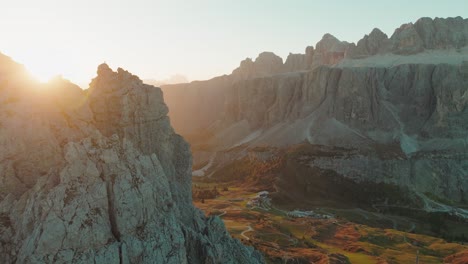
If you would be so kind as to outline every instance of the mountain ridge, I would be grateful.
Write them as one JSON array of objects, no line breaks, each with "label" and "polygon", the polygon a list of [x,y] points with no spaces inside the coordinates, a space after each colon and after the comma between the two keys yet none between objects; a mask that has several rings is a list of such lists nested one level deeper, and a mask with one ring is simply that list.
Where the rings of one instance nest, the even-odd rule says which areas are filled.
[{"label": "mountain ridge", "polygon": [[[187,84],[161,85],[168,103],[171,107],[170,115],[176,129],[180,133],[186,136],[203,127],[210,127],[213,120],[222,119],[223,103],[218,103],[224,100],[223,92],[237,82],[250,79],[267,77],[275,75],[296,74],[300,72],[309,71],[321,66],[342,67],[361,67],[388,68],[404,64],[445,64],[463,65],[464,61],[468,61],[468,19],[457,17],[444,19],[438,18],[433,19],[427,18],[421,18],[416,22],[407,24],[396,29],[390,40],[384,33],[377,29],[372,30],[370,34],[363,37],[357,44],[340,41],[328,33],[317,43],[318,50],[312,46],[307,47],[304,54],[291,54],[282,64],[282,58],[271,52],[262,52],[256,60],[248,58],[242,61],[239,67],[233,70],[232,74],[220,76],[206,81],[197,81]],[[444,29],[449,25],[456,24],[461,36],[459,41],[454,37],[448,38],[451,42],[443,42],[438,49],[424,49],[414,53],[392,53],[398,49],[393,49],[389,42],[392,38],[402,42],[407,36],[403,33],[409,30],[418,36],[410,35],[409,39],[420,38],[415,28],[423,28],[427,21]],[[201,111],[202,120],[187,120],[181,106],[186,107],[188,112]],[[214,106],[207,110],[203,107],[199,108],[195,102],[202,101],[205,96]],[[431,34],[440,37],[429,38],[427,34],[425,39],[441,39],[437,30],[426,30]],[[447,35],[458,35],[453,31],[448,31]],[[275,66],[270,66],[267,61],[271,62]],[[465,47],[460,47],[460,43],[464,43]]]},{"label": "mountain ridge", "polygon": [[[356,45],[341,41],[326,33],[315,49],[308,46],[306,54],[294,55],[283,64],[295,70],[291,72],[278,67],[261,67],[263,63],[249,62],[250,68],[243,64],[230,75],[217,78],[215,83],[211,81],[196,82],[196,94],[191,94],[191,84],[162,87],[170,109],[169,114],[175,125],[175,129],[185,136],[193,146],[195,161],[206,162],[210,152],[219,153],[233,149],[246,149],[258,147],[286,147],[303,143],[378,153],[383,146],[393,150],[396,146],[402,154],[391,162],[371,156],[361,156],[362,160],[345,158],[340,168],[346,168],[336,173],[341,177],[390,183],[420,194],[431,192],[443,198],[459,203],[466,203],[464,196],[467,190],[466,173],[466,139],[467,95],[468,35],[468,19],[456,18],[443,19],[421,19],[414,23],[403,25],[389,38],[376,28]],[[221,168],[226,159],[218,159],[206,172],[207,176]],[[262,53],[262,61],[273,61],[278,66],[280,58],[272,53]],[[310,166],[334,170],[328,164],[333,158],[323,162],[315,162]],[[368,170],[359,164],[375,159],[375,163]],[[252,69],[250,77],[244,78],[237,72],[248,72]],[[202,119],[185,113],[201,112]],[[364,56],[352,57],[362,49]],[[214,104],[200,104],[207,99]],[[400,166],[405,172],[394,169]]]}]

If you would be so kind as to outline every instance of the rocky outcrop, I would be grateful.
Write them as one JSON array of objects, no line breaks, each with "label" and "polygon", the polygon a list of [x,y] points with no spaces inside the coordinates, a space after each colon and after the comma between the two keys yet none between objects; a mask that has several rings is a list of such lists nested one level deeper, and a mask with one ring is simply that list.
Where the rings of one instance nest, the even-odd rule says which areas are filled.
[{"label": "rocky outcrop", "polygon": [[121,69],[115,72],[104,64],[98,67],[98,74],[87,91],[83,91],[76,86],[64,80],[58,79],[47,85],[33,84],[28,86],[9,77],[9,73],[1,72],[3,82],[0,88],[0,183],[0,256],[4,263],[243,263],[261,263],[262,259],[258,252],[229,237],[220,218],[206,218],[202,212],[193,207],[191,197],[191,157],[188,145],[171,127],[167,115],[168,110],[163,100],[161,90],[145,84],[137,77]]},{"label": "rocky outcrop", "polygon": [[339,40],[331,34],[325,34],[322,38],[316,45],[312,61],[312,66],[328,65],[332,65],[336,64],[342,60],[345,56],[345,52],[349,49],[350,45],[348,42]]},{"label": "rocky outcrop", "polygon": [[293,72],[310,70],[313,64],[315,52],[315,50],[313,46],[308,46],[305,50],[305,54],[294,54],[290,53],[287,58],[283,66],[282,72],[286,73]]},{"label": "rocky outcrop", "polygon": [[287,58],[284,65],[283,66],[283,71],[286,72],[292,72],[301,71],[305,70],[309,68],[310,64],[308,64],[307,56],[304,54],[296,54],[290,53]]},{"label": "rocky outcrop", "polygon": [[271,52],[264,52],[259,54],[255,61],[252,61],[252,59],[248,58],[242,61],[239,67],[232,72],[232,77],[238,80],[254,78],[268,76],[280,73],[282,69],[283,65],[283,59]]},{"label": "rocky outcrop", "polygon": [[421,18],[416,22],[402,25],[400,28],[396,29],[391,39],[393,43],[392,52],[402,54],[416,53],[426,49],[439,49],[460,48],[468,45],[468,19],[464,19],[460,17],[454,18],[437,18],[433,19],[429,18]]},{"label": "rocky outcrop", "polygon": [[468,19],[464,19],[460,17],[450,18],[436,18],[434,19],[425,17],[420,19],[414,23],[405,24],[396,29],[390,39],[378,29],[374,29],[371,33],[360,40],[356,46],[350,49],[347,53],[347,58],[361,58],[371,56],[378,54],[389,53],[405,55],[416,54],[428,50],[459,49],[468,45]]},{"label": "rocky outcrop", "polygon": [[[464,19],[460,17],[450,18],[436,18],[434,19],[425,17],[418,20],[414,23],[405,24],[396,29],[391,38],[377,28],[357,42],[357,44],[340,41],[330,34],[325,34],[321,40],[316,44],[316,48],[312,56],[305,54],[295,54],[290,58],[290,62],[286,61],[284,71],[289,72],[310,69],[311,66],[330,65],[337,64],[345,58],[350,59],[360,59],[381,54],[389,54],[406,55],[417,54],[425,51],[459,49],[468,45],[468,19]],[[301,64],[304,60],[308,63]],[[303,59],[304,57],[310,58],[312,59]]]},{"label": "rocky outcrop", "polygon": [[355,44],[339,40],[331,34],[325,34],[315,47],[311,46],[307,47],[305,54],[290,54],[282,67],[280,58],[269,52],[261,53],[254,63],[251,59],[247,59],[241,62],[241,66],[232,73],[237,76],[237,80],[241,80],[267,76],[283,72],[291,72],[309,70],[314,67],[325,65],[336,65],[344,59],[360,59],[381,54],[388,54],[407,55],[416,54],[430,50],[440,50],[459,49],[468,45],[468,19],[464,19],[460,17],[453,18],[422,18],[413,23],[405,24],[396,29],[390,38],[378,28],[374,29]]},{"label": "rocky outcrop", "polygon": [[383,53],[387,51],[389,47],[390,42],[386,34],[379,30],[380,29],[375,28],[369,35],[365,35],[363,39],[359,40],[356,46],[352,45],[346,54],[346,57],[351,58],[361,58]]},{"label": "rocky outcrop", "polygon": [[317,44],[315,50],[313,46],[308,46],[305,51],[305,54],[294,54],[290,53],[287,58],[282,68],[282,72],[286,73],[310,70],[311,69],[323,65],[334,65],[338,63],[344,59],[349,49],[353,48],[353,44],[343,41],[338,40],[337,38],[330,34],[325,34],[322,38]]}]

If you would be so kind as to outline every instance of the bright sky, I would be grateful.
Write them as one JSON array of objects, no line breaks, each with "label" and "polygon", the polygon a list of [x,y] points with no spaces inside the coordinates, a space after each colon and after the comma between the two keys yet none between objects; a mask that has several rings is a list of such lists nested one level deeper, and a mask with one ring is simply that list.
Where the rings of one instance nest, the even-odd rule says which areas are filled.
[{"label": "bright sky", "polygon": [[301,0],[278,1],[274,0],[109,0],[0,0],[0,51],[26,66],[33,75],[44,81],[58,73],[78,84],[86,85],[95,74],[97,65],[105,61],[113,68],[122,67],[145,79],[164,79],[175,74],[183,74],[191,80],[204,79],[231,72],[246,57],[255,58],[261,51],[272,51],[285,59],[289,52],[302,53],[307,45],[314,45],[327,31],[340,39],[355,42],[376,26],[389,35],[401,24],[415,21],[422,16],[437,17],[468,16],[468,0],[397,0],[385,1],[365,0],[327,0],[323,1]]}]

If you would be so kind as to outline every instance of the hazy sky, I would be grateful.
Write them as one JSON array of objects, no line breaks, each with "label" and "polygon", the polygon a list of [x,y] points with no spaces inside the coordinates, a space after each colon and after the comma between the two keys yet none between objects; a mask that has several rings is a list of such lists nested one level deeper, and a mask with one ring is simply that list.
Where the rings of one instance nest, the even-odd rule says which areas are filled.
[{"label": "hazy sky", "polygon": [[78,84],[87,84],[95,74],[97,65],[105,61],[113,68],[122,67],[143,78],[163,79],[178,73],[187,76],[190,80],[205,79],[230,72],[246,57],[255,58],[261,51],[272,51],[285,59],[289,52],[302,53],[307,45],[314,45],[327,31],[340,39],[355,42],[375,27],[379,28],[390,36],[400,24],[415,21],[422,16],[437,17],[461,16],[468,17],[468,0],[398,0],[386,1],[342,0],[310,1],[240,0],[231,1],[213,0],[169,0],[165,1],[151,0],[29,0],[0,0],[0,51],[26,66],[34,75],[43,80],[55,75],[60,74]]}]

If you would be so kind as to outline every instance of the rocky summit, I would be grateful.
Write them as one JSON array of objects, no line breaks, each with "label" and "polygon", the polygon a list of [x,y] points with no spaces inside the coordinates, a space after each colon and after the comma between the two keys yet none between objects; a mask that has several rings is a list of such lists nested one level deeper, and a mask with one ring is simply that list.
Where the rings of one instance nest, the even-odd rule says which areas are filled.
[{"label": "rocky summit", "polygon": [[188,144],[172,128],[167,115],[168,111],[160,89],[145,84],[136,76],[120,68],[115,73],[105,64],[100,65],[89,89],[84,91],[68,81],[58,78],[45,85],[26,79],[24,69],[6,56],[0,55],[0,258],[3,263],[263,263],[262,257],[258,252],[231,238],[219,217],[207,217],[192,205],[191,190],[191,174],[192,160]]}]

